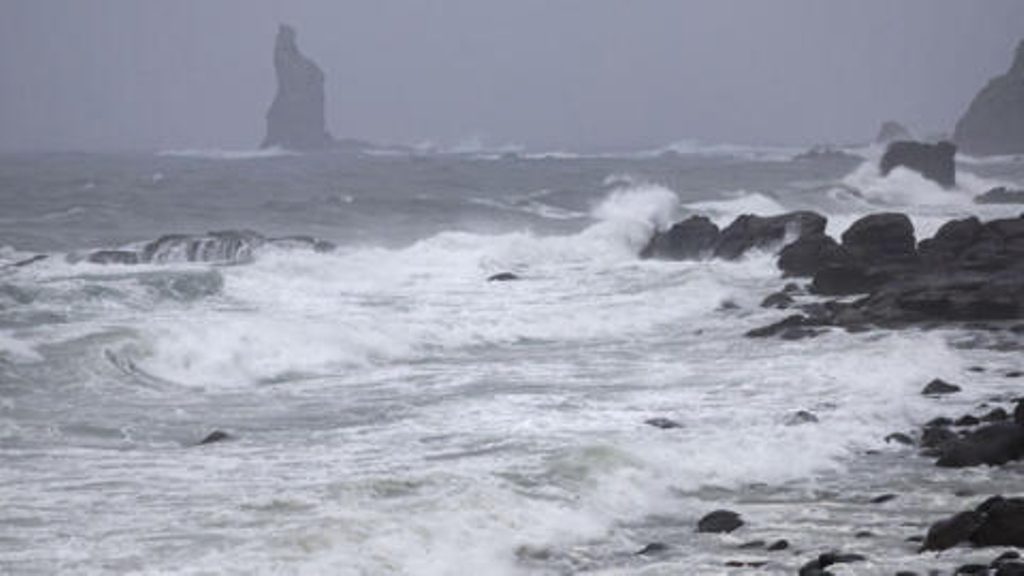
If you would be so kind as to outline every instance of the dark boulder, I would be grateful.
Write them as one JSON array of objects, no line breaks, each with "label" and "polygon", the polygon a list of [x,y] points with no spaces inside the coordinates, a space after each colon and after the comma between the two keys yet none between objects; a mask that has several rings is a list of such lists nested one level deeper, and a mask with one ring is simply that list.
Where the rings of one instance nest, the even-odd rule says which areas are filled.
[{"label": "dark boulder", "polygon": [[324,73],[314,62],[303,55],[297,47],[295,30],[289,26],[280,25],[277,35],[274,53],[274,65],[277,81],[277,93],[266,116],[267,130],[262,148],[277,146],[295,150],[324,149],[334,145],[334,141],[326,128],[325,114]]},{"label": "dark boulder", "polygon": [[955,186],[955,163],[956,145],[947,141],[931,144],[905,140],[890,143],[880,162],[880,170],[883,176],[887,176],[892,170],[898,167],[904,167],[914,171],[944,187],[949,188]]},{"label": "dark boulder", "polygon": [[919,243],[918,251],[924,263],[930,265],[948,265],[954,262],[969,248],[974,244],[983,232],[984,227],[978,218],[973,216],[967,218],[949,221],[942,226],[932,238],[923,240]]},{"label": "dark boulder", "polygon": [[991,80],[976,96],[970,104],[967,111],[958,121],[955,128],[954,139],[964,152],[974,155],[1024,154],[1024,40],[1017,47],[1014,59],[1007,73]]},{"label": "dark boulder", "polygon": [[784,292],[776,292],[764,298],[760,305],[761,307],[766,308],[785,309],[791,307],[795,301],[790,295]]},{"label": "dark boulder", "polygon": [[1024,204],[1024,190],[1011,190],[1004,187],[996,187],[985,192],[979,195],[974,198],[975,203],[980,204]]},{"label": "dark boulder", "polygon": [[922,391],[922,395],[942,395],[956,393],[962,390],[959,386],[946,382],[937,378],[927,384]]},{"label": "dark boulder", "polygon": [[641,257],[674,260],[693,260],[705,258],[711,255],[719,239],[720,232],[718,227],[708,218],[701,216],[694,216],[673,225],[669,230],[656,233],[641,253]]},{"label": "dark boulder", "polygon": [[731,533],[745,524],[738,513],[728,510],[715,510],[699,520],[697,527],[697,532],[704,533]]},{"label": "dark boulder", "polygon": [[1024,498],[1004,498],[1000,496],[996,496],[984,502],[975,511],[984,516],[984,521],[970,537],[971,542],[977,546],[1005,546],[1024,547]]},{"label": "dark boulder", "polygon": [[921,551],[939,551],[948,549],[968,540],[984,522],[985,515],[975,511],[965,511],[935,523],[928,529]]},{"label": "dark boulder", "polygon": [[798,211],[777,216],[767,217],[748,215],[741,215],[722,231],[714,250],[714,256],[730,260],[738,258],[749,250],[757,248],[763,249],[777,246],[787,241],[794,241],[804,236],[824,233],[827,222],[826,218],[817,213],[806,211]]},{"label": "dark boulder", "polygon": [[781,551],[789,548],[790,545],[788,541],[784,539],[780,539],[767,546],[767,551]]},{"label": "dark boulder", "polygon": [[850,262],[850,256],[835,240],[823,233],[816,233],[804,235],[781,250],[777,263],[778,268],[787,276],[811,277],[821,270],[827,267],[842,266]]},{"label": "dark boulder", "polygon": [[996,423],[979,428],[961,438],[947,442],[940,447],[941,455],[935,465],[942,467],[958,468],[983,465],[998,466],[1024,457],[1024,427],[1014,423]]},{"label": "dark boulder", "polygon": [[221,442],[233,439],[233,436],[221,430],[215,430],[209,434],[196,445],[201,446]]},{"label": "dark boulder", "polygon": [[654,542],[646,545],[635,553],[637,555],[654,555],[663,553],[669,550],[669,546],[667,544],[660,542]]},{"label": "dark boulder", "polygon": [[830,573],[825,570],[829,567],[837,564],[861,562],[866,560],[865,556],[857,554],[834,552],[829,552],[819,555],[817,558],[806,563],[799,569],[798,576],[823,576]]},{"label": "dark boulder", "polygon": [[504,282],[520,280],[521,278],[517,275],[513,273],[507,272],[502,272],[491,275],[487,279],[488,282]]},{"label": "dark boulder", "polygon": [[870,265],[877,265],[895,262],[906,262],[916,257],[916,245],[913,225],[908,217],[901,213],[876,213],[861,218],[852,224],[842,235],[842,246],[852,257]]},{"label": "dark boulder", "polygon": [[665,417],[655,417],[645,420],[644,423],[650,426],[661,429],[671,429],[680,428],[683,426],[676,421]]},{"label": "dark boulder", "polygon": [[859,264],[826,266],[815,273],[810,288],[810,293],[826,296],[842,296],[846,295],[870,293],[883,284],[888,277],[885,273],[869,271],[866,267]]},{"label": "dark boulder", "polygon": [[750,330],[745,335],[751,338],[760,338],[778,336],[785,340],[794,340],[815,337],[822,333],[819,322],[801,314],[797,314],[786,317],[782,320],[767,326]]}]

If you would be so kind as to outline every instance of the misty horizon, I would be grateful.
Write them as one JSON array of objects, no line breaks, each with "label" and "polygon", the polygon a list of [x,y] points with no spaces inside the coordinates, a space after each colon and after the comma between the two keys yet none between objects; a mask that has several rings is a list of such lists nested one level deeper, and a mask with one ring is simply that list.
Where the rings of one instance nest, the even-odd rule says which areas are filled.
[{"label": "misty horizon", "polygon": [[277,24],[287,23],[297,28],[299,48],[325,71],[328,127],[337,138],[409,145],[508,147],[579,150],[653,148],[681,141],[799,146],[869,141],[885,119],[905,123],[918,137],[949,133],[973,96],[989,79],[1005,71],[1023,31],[1024,4],[1010,1],[986,2],[817,3],[805,0],[778,2],[557,2],[333,3],[229,2],[130,2],[118,0],[92,6],[68,1],[5,4],[0,21],[0,150],[155,150],[189,148],[255,148],[260,143],[275,85],[271,57]]}]

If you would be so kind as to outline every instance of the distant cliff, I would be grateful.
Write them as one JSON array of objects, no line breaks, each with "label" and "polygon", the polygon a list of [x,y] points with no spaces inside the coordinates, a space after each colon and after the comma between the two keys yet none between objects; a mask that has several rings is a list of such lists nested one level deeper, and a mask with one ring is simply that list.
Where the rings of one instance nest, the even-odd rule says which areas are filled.
[{"label": "distant cliff", "polygon": [[992,79],[971,103],[967,111],[956,125],[954,139],[961,150],[969,154],[977,155],[1024,154],[1024,40],[1017,47],[1014,60],[1009,71],[1003,75]]},{"label": "distant cliff", "polygon": [[334,146],[334,140],[327,130],[325,120],[324,74],[314,62],[303,55],[297,47],[295,30],[289,26],[281,25],[278,30],[274,53],[274,63],[277,81],[277,93],[266,115],[267,131],[262,148],[277,146],[294,150],[320,149]]}]

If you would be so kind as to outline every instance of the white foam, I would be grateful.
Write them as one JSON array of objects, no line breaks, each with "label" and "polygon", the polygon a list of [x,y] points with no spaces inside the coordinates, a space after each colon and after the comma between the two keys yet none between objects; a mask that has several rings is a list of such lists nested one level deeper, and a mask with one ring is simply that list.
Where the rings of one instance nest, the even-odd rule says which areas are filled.
[{"label": "white foam", "polygon": [[170,157],[216,160],[249,160],[295,156],[299,153],[279,147],[271,147],[263,149],[254,150],[232,149],[191,149],[169,150],[159,152],[157,156]]},{"label": "white foam", "polygon": [[690,211],[711,217],[718,225],[723,226],[733,221],[736,217],[746,214],[753,214],[761,216],[767,216],[785,213],[789,210],[777,200],[765,194],[757,192],[741,191],[730,192],[725,194],[726,198],[721,200],[711,200],[687,203],[684,207]]}]

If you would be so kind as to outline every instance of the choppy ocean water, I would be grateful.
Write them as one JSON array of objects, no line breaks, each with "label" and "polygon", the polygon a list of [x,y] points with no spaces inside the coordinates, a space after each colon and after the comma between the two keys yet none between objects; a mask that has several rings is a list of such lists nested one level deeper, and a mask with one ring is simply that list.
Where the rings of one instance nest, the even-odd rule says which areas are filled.
[{"label": "choppy ocean water", "polygon": [[[905,211],[924,238],[948,218],[971,214],[990,218],[1020,213],[1020,206],[974,205],[971,197],[997,185],[1024,186],[1024,161],[961,159],[958,189],[946,192],[905,171],[878,178],[871,149],[864,164],[851,160],[790,161],[788,152],[728,148],[645,155],[329,154],[299,155],[188,151],[153,155],[31,154],[0,156],[0,552],[0,570],[13,573],[635,574],[730,573],[725,561],[766,561],[760,573],[791,573],[810,556],[835,547],[869,556],[849,573],[884,573],[964,562],[974,553],[964,550],[922,556],[905,540],[971,500],[954,494],[966,485],[979,494],[1014,491],[1020,469],[942,471],[883,438],[959,408],[1020,391],[1002,374],[1022,367],[1019,353],[977,343],[986,336],[966,329],[840,332],[805,341],[749,340],[741,335],[784,314],[758,307],[761,298],[784,285],[768,253],[733,262],[653,262],[635,257],[654,229],[689,213],[706,214],[723,226],[741,213],[768,214],[806,208],[826,214],[834,235],[866,212]],[[82,260],[91,250],[131,247],[171,233],[201,234],[211,230],[252,230],[267,236],[313,236],[337,245],[330,253],[268,243],[240,261],[99,265]],[[696,519],[719,507],[740,511],[748,525],[729,536],[695,535]],[[918,392],[934,376],[970,384],[961,395],[936,402]],[[777,553],[737,548],[743,541],[789,539],[792,549]],[[193,446],[215,428],[232,434],[230,442]],[[670,417],[682,427],[664,431],[644,424],[649,417]],[[813,411],[819,423],[791,426],[797,410]],[[670,545],[658,556],[634,554],[651,541]],[[486,277],[509,270],[523,280],[488,284]],[[864,503],[884,492],[900,496],[882,506]],[[38,253],[48,259],[13,267]]]}]

